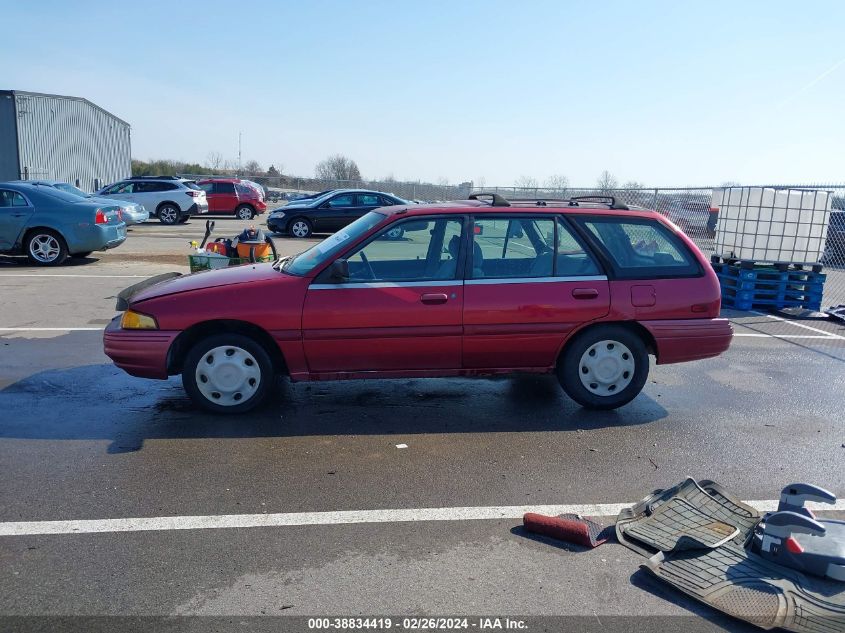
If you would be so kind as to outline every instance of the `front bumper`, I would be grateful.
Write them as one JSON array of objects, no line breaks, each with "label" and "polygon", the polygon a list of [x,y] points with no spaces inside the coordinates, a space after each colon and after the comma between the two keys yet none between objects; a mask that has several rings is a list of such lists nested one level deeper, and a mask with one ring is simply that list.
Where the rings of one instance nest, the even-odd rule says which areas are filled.
[{"label": "front bumper", "polygon": [[267,226],[269,230],[275,233],[283,234],[287,233],[287,217],[278,217],[276,218],[268,217],[267,222]]},{"label": "front bumper", "polygon": [[689,319],[642,321],[641,323],[653,336],[657,349],[657,364],[685,362],[718,356],[729,348],[733,335],[733,328],[729,320],[724,318],[714,318],[712,319]]},{"label": "front bumper", "polygon": [[208,213],[209,207],[207,203],[194,203],[188,208],[187,213],[190,215],[195,215],[204,214]]},{"label": "front bumper", "polygon": [[164,379],[168,378],[167,369],[167,358],[171,345],[180,332],[173,331],[147,330],[123,330],[120,326],[121,315],[117,315],[110,323],[105,330],[103,338],[105,354],[113,361],[115,365],[133,376],[157,379]]}]

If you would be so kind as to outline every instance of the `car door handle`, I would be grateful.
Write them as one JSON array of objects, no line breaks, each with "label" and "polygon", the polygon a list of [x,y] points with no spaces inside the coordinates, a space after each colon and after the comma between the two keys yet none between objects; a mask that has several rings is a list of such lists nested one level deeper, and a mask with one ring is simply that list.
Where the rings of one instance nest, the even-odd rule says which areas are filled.
[{"label": "car door handle", "polygon": [[431,305],[438,304],[442,304],[447,302],[448,298],[447,294],[443,293],[427,293],[420,296],[420,298],[422,303]]},{"label": "car door handle", "polygon": [[582,300],[598,298],[599,294],[599,290],[592,288],[576,288],[572,290],[571,294],[573,298]]}]

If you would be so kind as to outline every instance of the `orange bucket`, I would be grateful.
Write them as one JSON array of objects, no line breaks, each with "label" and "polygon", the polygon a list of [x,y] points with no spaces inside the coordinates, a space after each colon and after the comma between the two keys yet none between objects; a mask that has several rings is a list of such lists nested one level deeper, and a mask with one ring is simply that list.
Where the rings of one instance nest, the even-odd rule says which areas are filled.
[{"label": "orange bucket", "polygon": [[253,256],[257,259],[266,257],[272,254],[270,245],[266,242],[239,242],[237,245],[238,258],[249,259]]}]

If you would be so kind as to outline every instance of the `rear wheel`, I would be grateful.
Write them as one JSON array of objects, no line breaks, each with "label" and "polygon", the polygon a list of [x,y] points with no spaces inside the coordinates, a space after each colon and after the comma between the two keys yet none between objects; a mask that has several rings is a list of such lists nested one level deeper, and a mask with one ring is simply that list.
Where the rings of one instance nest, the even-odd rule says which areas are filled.
[{"label": "rear wheel", "polygon": [[250,220],[256,216],[254,209],[248,205],[241,205],[236,209],[235,213],[236,217],[242,220]]},{"label": "rear wheel", "polygon": [[615,409],[628,403],[640,393],[646,381],[649,369],[648,351],[642,339],[629,329],[616,325],[601,325],[589,329],[578,335],[564,350],[557,368],[557,376],[565,392],[574,400],[586,408],[597,409]]},{"label": "rear wheel", "polygon": [[34,264],[42,266],[54,266],[62,264],[68,258],[68,250],[64,238],[57,232],[47,229],[37,229],[29,234],[26,239],[26,251],[29,261]]},{"label": "rear wheel", "polygon": [[300,217],[293,220],[288,227],[288,231],[291,236],[298,238],[308,238],[312,233],[312,227],[310,222],[306,219]]},{"label": "rear wheel", "polygon": [[174,205],[169,203],[167,203],[160,206],[157,211],[158,218],[161,223],[167,225],[174,225],[179,221],[180,209]]},{"label": "rear wheel", "polygon": [[267,396],[274,378],[272,363],[264,349],[249,337],[238,334],[221,334],[210,336],[200,341],[188,352],[183,366],[182,377],[183,386],[194,403],[204,409],[215,413],[239,413],[247,411],[260,404]]}]

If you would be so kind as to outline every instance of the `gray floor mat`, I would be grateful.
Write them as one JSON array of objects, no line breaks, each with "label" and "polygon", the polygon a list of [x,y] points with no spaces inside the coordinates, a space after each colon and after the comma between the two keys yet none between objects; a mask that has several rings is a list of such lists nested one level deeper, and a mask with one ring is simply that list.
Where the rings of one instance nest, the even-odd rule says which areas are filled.
[{"label": "gray floor mat", "polygon": [[711,548],[720,546],[738,535],[740,529],[732,523],[727,523],[715,518],[703,510],[693,505],[684,498],[674,497],[659,506],[651,515],[632,522],[624,528],[625,535],[664,552],[676,550]]},{"label": "gray floor mat", "polygon": [[[686,505],[674,503],[676,509],[694,507],[696,516],[704,515],[710,519],[712,536],[700,538],[698,547],[708,547],[707,543],[719,542],[715,534],[726,529],[722,525],[731,526],[737,530],[732,537],[733,543],[743,545],[761,516],[755,509],[741,502],[719,485],[706,479],[698,483],[690,477],[672,488],[656,491],[632,507],[622,511],[617,519],[616,530],[618,540],[631,549],[646,556],[651,556],[657,551],[668,551],[679,546],[683,549],[695,546],[694,540],[681,538],[686,529],[700,520],[689,516],[682,519],[683,513],[675,513],[675,523],[669,513],[658,520],[653,517],[661,515],[658,508],[673,500],[684,500]],[[669,538],[672,533],[678,533],[676,537]]]},{"label": "gray floor mat", "polygon": [[730,543],[715,549],[673,552],[668,554],[659,553],[650,559],[643,567],[661,579],[693,597],[725,613],[766,629],[780,627],[799,633],[845,632],[845,584],[808,576],[770,563],[734,544]]}]

